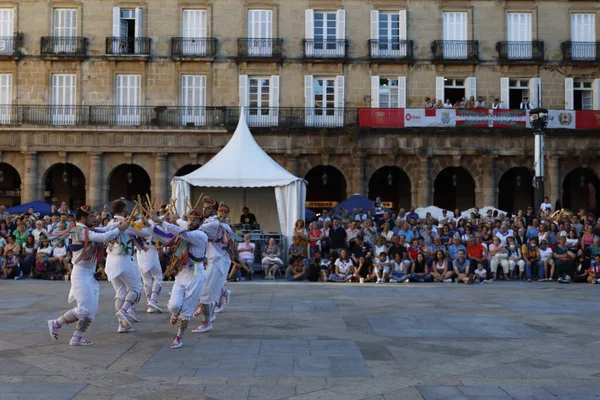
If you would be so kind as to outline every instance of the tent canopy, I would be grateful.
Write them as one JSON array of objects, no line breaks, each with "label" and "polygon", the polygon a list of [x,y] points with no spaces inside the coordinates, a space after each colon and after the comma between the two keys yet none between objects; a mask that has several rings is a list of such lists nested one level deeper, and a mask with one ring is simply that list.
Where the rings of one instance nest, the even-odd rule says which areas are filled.
[{"label": "tent canopy", "polygon": [[335,209],[339,209],[342,208],[351,212],[353,208],[358,208],[362,207],[365,211],[373,209],[374,202],[363,196],[356,194],[354,195],[335,206]]},{"label": "tent canopy", "polygon": [[[263,215],[270,217],[274,214],[278,217],[279,228],[282,234],[290,239],[293,234],[295,220],[304,218],[306,191],[306,182],[290,173],[269,156],[256,142],[247,125],[243,108],[236,130],[227,145],[206,164],[189,174],[174,178],[172,182],[172,196],[176,201],[177,208],[181,213],[185,208],[185,199],[191,199],[191,186],[206,188],[234,188],[225,193],[220,194],[221,198],[235,196],[238,201],[246,201],[247,196],[263,196],[256,204],[266,208],[265,194],[276,201],[270,205]],[[274,188],[274,195],[265,192],[266,188]],[[263,225],[265,218],[257,214],[259,221]],[[246,188],[255,188],[247,191]],[[233,203],[228,205],[233,208]]]},{"label": "tent canopy", "polygon": [[186,175],[176,178],[186,182],[193,186],[212,187],[238,187],[247,188],[285,186],[302,179],[293,175],[275,161],[258,145],[249,130],[245,120],[244,112],[242,112],[238,125],[231,139],[223,149],[202,167]]},{"label": "tent canopy", "polygon": [[40,215],[48,215],[51,211],[51,204],[46,203],[42,201],[35,201],[23,204],[13,207],[7,209],[7,212],[11,214],[19,214],[27,212],[29,208],[33,208],[35,213],[40,213]]}]

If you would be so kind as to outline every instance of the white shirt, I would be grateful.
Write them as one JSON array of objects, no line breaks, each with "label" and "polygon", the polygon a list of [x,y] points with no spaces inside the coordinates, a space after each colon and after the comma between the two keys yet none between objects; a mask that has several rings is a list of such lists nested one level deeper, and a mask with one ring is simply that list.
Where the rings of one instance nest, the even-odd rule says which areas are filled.
[{"label": "white shirt", "polygon": [[63,245],[63,247],[55,247],[52,253],[54,257],[65,257],[67,252],[67,248]]},{"label": "white shirt", "polygon": [[547,247],[544,251],[540,246],[539,250],[540,254],[540,259],[543,263],[544,262],[552,257],[553,253],[552,249],[549,247]]},{"label": "white shirt", "polygon": [[335,261],[335,264],[338,268],[338,273],[341,274],[346,275],[349,271],[351,266],[352,268],[353,264],[353,260],[349,258],[345,261],[339,258]]},{"label": "white shirt", "polygon": [[495,109],[500,109],[500,103],[494,103],[496,102],[492,103],[492,109],[497,110]]},{"label": "white shirt", "polygon": [[475,103],[475,107],[478,108],[485,108],[486,106],[486,105],[485,101],[476,101]]},{"label": "white shirt", "polygon": [[451,103],[444,103],[443,106],[443,108],[449,109],[454,107],[453,106]]},{"label": "white shirt", "polygon": [[500,240],[502,245],[506,245],[506,239],[509,237],[514,237],[512,233],[508,230],[503,233],[501,232],[503,231],[498,231],[495,236],[496,238],[497,236]]},{"label": "white shirt", "polygon": [[540,205],[540,209],[545,212],[547,211],[551,211],[552,210],[552,206],[551,203],[543,203]]}]

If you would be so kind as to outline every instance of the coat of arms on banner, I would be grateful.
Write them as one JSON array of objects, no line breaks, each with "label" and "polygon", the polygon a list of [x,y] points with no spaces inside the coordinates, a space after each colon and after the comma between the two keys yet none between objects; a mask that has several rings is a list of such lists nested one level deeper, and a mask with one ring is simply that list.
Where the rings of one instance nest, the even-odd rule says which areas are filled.
[{"label": "coat of arms on banner", "polygon": [[441,120],[442,124],[448,124],[450,121],[450,113],[448,112],[442,112],[442,115]]},{"label": "coat of arms on banner", "polygon": [[571,125],[572,121],[572,117],[571,113],[560,113],[559,116],[559,121],[560,125],[567,126]]}]

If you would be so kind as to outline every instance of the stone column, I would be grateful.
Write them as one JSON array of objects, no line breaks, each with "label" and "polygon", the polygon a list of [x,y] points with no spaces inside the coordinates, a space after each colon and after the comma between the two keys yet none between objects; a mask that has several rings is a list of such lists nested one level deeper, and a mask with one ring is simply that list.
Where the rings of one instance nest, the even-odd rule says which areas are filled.
[{"label": "stone column", "polygon": [[[560,169],[559,162],[559,158],[555,156],[551,156],[547,158],[548,171],[547,176],[550,182],[550,188],[549,195],[553,211],[556,206],[557,201],[561,199]],[[546,194],[549,192],[546,185]],[[561,203],[562,206],[562,200]]]},{"label": "stone column", "polygon": [[366,195],[365,178],[364,176],[365,172],[365,158],[364,154],[357,154],[352,156],[353,160],[352,175],[350,185],[347,185],[347,197],[357,194],[364,196]]},{"label": "stone column", "polygon": [[21,203],[25,203],[37,200],[45,200],[42,198],[38,198],[38,182],[39,178],[38,173],[37,152],[25,152],[25,171],[24,178],[22,182]]},{"label": "stone column", "polygon": [[482,172],[481,187],[478,198],[476,198],[476,206],[481,207],[488,206],[497,207],[497,199],[498,189],[496,183],[495,162],[496,156],[483,156],[481,159]]},{"label": "stone column", "polygon": [[416,176],[416,180],[417,200],[415,205],[413,202],[412,206],[417,207],[426,207],[432,204],[432,189],[433,183],[430,178],[430,156],[422,156],[417,159],[419,160],[417,170]]},{"label": "stone column", "polygon": [[89,153],[89,163],[90,171],[87,183],[88,194],[86,203],[92,206],[102,204],[108,201],[103,195],[103,178],[102,153]]},{"label": "stone column", "polygon": [[286,163],[285,168],[292,174],[296,176],[298,176],[298,170],[299,164],[298,160],[299,156],[298,154],[292,154],[287,154],[286,159]]},{"label": "stone column", "polygon": [[152,196],[157,198],[159,202],[163,202],[163,203],[168,201],[168,183],[169,185],[167,174],[167,153],[159,153],[155,155],[154,187],[154,190]]}]

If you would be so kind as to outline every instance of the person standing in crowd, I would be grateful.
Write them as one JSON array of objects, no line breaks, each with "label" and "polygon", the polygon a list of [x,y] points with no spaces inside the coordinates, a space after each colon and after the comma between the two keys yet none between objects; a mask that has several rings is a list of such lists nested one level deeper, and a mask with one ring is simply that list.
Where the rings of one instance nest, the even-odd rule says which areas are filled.
[{"label": "person standing in crowd", "polygon": [[333,219],[333,224],[330,230],[329,235],[330,239],[329,244],[331,252],[335,252],[338,256],[340,254],[342,249],[346,247],[347,240],[346,239],[347,235],[346,230],[340,225],[340,221],[337,217]]}]

